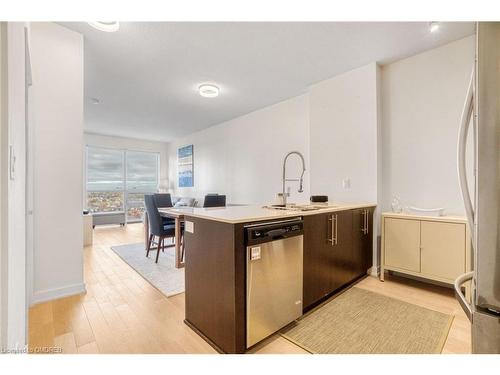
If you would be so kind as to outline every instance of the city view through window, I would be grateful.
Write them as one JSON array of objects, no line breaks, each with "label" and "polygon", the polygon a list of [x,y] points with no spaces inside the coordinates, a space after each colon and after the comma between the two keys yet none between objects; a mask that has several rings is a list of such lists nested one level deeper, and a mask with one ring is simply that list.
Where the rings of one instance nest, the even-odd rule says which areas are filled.
[{"label": "city view through window", "polygon": [[96,147],[87,147],[87,179],[86,184],[87,208],[91,212],[126,212],[127,221],[140,221],[144,211],[144,195],[158,191],[159,171],[159,157],[158,153],[119,150]]}]

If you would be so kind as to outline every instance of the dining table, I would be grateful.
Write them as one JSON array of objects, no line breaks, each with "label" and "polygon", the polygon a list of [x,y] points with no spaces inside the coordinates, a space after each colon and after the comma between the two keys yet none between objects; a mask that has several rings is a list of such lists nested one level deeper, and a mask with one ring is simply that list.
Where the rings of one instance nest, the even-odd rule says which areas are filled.
[{"label": "dining table", "polygon": [[[158,208],[158,212],[162,217],[174,219],[175,223],[175,235],[174,239],[175,253],[175,268],[184,268],[184,262],[181,256],[181,224],[184,220],[184,214],[187,209],[177,208]],[[148,245],[149,231],[149,222],[147,213],[145,213],[144,218],[145,248],[146,250]]]}]

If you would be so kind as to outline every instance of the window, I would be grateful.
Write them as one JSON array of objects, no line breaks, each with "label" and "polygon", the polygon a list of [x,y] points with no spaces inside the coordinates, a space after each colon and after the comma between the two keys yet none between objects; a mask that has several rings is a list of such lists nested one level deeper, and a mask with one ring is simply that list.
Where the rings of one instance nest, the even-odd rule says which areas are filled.
[{"label": "window", "polygon": [[126,201],[127,211],[127,221],[136,221],[141,220],[144,209],[144,194],[157,192],[159,183],[158,172],[158,154],[146,152],[126,151],[126,185],[127,197]]},{"label": "window", "polygon": [[134,190],[147,192],[150,191],[156,191],[158,187],[158,154],[146,152],[126,151],[127,171],[127,179],[126,177],[127,190],[132,191]]},{"label": "window", "polygon": [[124,162],[123,151],[108,149],[89,147],[87,149],[87,207],[92,212],[112,212],[124,210]]},{"label": "window", "polygon": [[141,220],[144,209],[144,194],[158,191],[159,173],[159,153],[117,150],[88,146],[87,151],[87,207],[92,212],[108,212],[125,211],[128,222]]}]

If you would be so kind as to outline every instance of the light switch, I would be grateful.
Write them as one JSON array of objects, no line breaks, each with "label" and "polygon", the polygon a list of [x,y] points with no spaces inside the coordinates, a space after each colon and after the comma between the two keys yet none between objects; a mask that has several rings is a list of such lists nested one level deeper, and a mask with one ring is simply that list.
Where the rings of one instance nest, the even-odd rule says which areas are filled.
[{"label": "light switch", "polygon": [[345,190],[346,189],[350,189],[351,185],[350,178],[345,178],[344,180],[343,178],[342,185]]}]

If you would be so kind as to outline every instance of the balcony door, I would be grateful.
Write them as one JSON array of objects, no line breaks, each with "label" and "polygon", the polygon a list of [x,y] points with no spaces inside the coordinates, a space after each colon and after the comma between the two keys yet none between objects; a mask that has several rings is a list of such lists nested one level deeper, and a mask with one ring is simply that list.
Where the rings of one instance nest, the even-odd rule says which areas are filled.
[{"label": "balcony door", "polygon": [[141,220],[144,209],[144,195],[157,192],[159,180],[159,153],[124,150],[87,146],[87,169],[86,191],[87,207],[92,213],[115,212],[125,212],[127,222],[136,222]]}]

